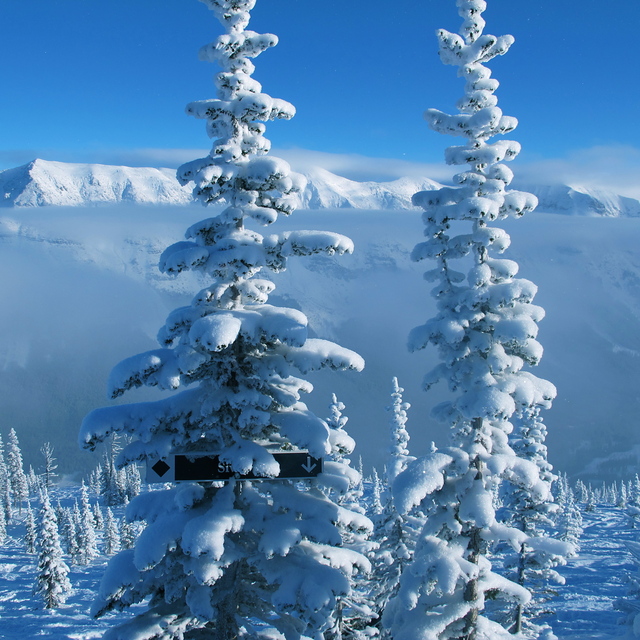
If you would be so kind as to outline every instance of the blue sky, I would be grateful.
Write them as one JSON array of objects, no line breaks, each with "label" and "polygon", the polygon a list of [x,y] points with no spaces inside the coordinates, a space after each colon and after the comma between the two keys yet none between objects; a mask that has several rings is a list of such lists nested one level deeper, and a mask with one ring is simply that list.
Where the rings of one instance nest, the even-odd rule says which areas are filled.
[{"label": "blue sky", "polygon": [[[0,170],[40,157],[55,160],[173,167],[210,147],[202,123],[184,115],[184,106],[191,100],[215,97],[211,79],[215,66],[197,60],[197,50],[221,32],[213,15],[198,0],[112,0],[106,3],[83,0],[7,0],[2,6],[3,37],[0,41],[3,84],[0,116]],[[255,76],[267,94],[293,102],[299,112],[292,121],[269,124],[268,135],[276,151],[300,164],[315,163],[353,178],[391,178],[406,172],[442,173],[443,149],[454,141],[429,131],[421,116],[426,107],[435,107],[452,112],[463,88],[454,68],[440,64],[434,32],[439,26],[457,32],[460,22],[453,0],[427,0],[391,3],[378,0],[258,0],[249,28],[278,35],[281,44],[257,58]],[[490,64],[500,84],[498,106],[521,122],[513,137],[522,143],[521,166],[551,177],[563,174],[621,184],[640,177],[640,129],[636,122],[640,97],[637,69],[640,57],[635,40],[640,21],[640,3],[636,0],[536,0],[488,0],[486,33],[515,35],[517,41],[508,54]]]}]

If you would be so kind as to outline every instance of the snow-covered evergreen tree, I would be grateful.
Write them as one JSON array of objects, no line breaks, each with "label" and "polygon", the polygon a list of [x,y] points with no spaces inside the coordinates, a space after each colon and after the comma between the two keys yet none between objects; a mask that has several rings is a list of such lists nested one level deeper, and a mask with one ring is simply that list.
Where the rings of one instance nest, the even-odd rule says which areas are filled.
[{"label": "snow-covered evergreen tree", "polygon": [[375,522],[383,511],[383,507],[382,498],[385,488],[375,466],[372,470],[371,481],[372,487],[371,494],[371,498],[369,506],[369,517],[375,524]]},{"label": "snow-covered evergreen tree", "polygon": [[[631,485],[631,489],[628,493],[626,511],[629,519],[630,527],[634,529],[638,528],[640,520],[640,477],[636,473],[633,482]],[[595,502],[593,499],[594,505],[595,510]],[[590,503],[586,506],[589,507]]]},{"label": "snow-covered evergreen tree", "polygon": [[117,469],[115,464],[116,454],[120,449],[115,442],[115,434],[109,440],[109,444],[103,458],[103,463],[100,467],[101,476],[100,479],[100,494],[106,506],[118,506],[124,504],[126,497],[126,475],[123,469]]},{"label": "snow-covered evergreen tree", "polygon": [[88,485],[91,492],[98,498],[102,495],[102,488],[103,470],[102,466],[99,462],[95,469],[92,470],[89,476],[88,481]]},{"label": "snow-covered evergreen tree", "polygon": [[565,502],[570,488],[568,478],[566,473],[560,472],[556,477],[552,485],[552,492],[555,502],[558,507],[558,511],[561,509]]},{"label": "snow-covered evergreen tree", "polygon": [[120,550],[120,533],[117,520],[116,520],[110,507],[107,507],[104,523],[104,533],[103,537],[104,545],[104,551],[105,555],[110,556],[116,553]]},{"label": "snow-covered evergreen tree", "polygon": [[6,452],[6,462],[13,504],[18,506],[18,510],[21,515],[22,503],[29,495],[29,489],[27,477],[24,471],[22,454],[16,432],[12,427],[9,433]]},{"label": "snow-covered evergreen tree", "polygon": [[386,636],[388,632],[381,626],[382,614],[389,600],[396,594],[403,569],[411,560],[417,532],[422,520],[399,514],[395,506],[390,488],[397,477],[415,458],[410,455],[408,444],[410,439],[406,428],[407,412],[410,407],[409,403],[403,401],[403,388],[399,386],[397,378],[393,377],[391,393],[392,403],[387,409],[391,415],[389,424],[390,443],[386,466],[384,489],[380,498],[381,506],[380,512],[374,520],[374,540],[379,547],[372,553],[374,578],[373,585],[373,598],[377,607],[376,627],[381,635]]},{"label": "snow-covered evergreen tree", "polygon": [[617,506],[619,501],[619,492],[617,482],[613,481],[615,482],[608,488],[608,504],[613,506]]},{"label": "snow-covered evergreen tree", "polygon": [[505,139],[490,143],[491,137],[512,132],[518,121],[501,113],[494,93],[498,86],[485,63],[509,50],[513,37],[483,35],[485,0],[458,0],[457,4],[463,23],[459,34],[438,30],[441,61],[459,67],[459,73],[466,81],[464,97],[458,102],[459,113],[453,116],[431,108],[424,115],[435,131],[466,138],[466,145],[450,147],[446,153],[447,164],[471,166],[454,177],[456,186],[415,194],[413,203],[423,208],[426,240],[414,247],[413,260],[433,259],[437,265],[425,277],[436,282],[437,316],[410,334],[410,348],[417,351],[432,343],[438,350],[442,362],[425,377],[425,389],[443,380],[453,397],[437,406],[433,415],[452,426],[452,446],[420,458],[399,475],[393,487],[400,512],[420,503],[429,512],[411,565],[403,573],[399,593],[388,605],[384,620],[395,640],[420,638],[431,640],[509,638],[508,631],[482,614],[487,594],[525,605],[531,597],[524,587],[494,573],[488,556],[493,543],[504,539],[516,549],[531,543],[526,533],[497,521],[493,500],[498,485],[504,478],[544,497],[548,491],[534,463],[517,457],[509,445],[510,419],[518,411],[548,407],[556,392],[553,385],[532,375],[524,367],[537,364],[543,351],[536,339],[538,322],[544,311],[531,303],[537,290],[532,282],[516,278],[518,264],[494,256],[509,247],[509,237],[503,229],[490,226],[491,221],[520,216],[536,207],[537,199],[531,194],[506,190],[514,175],[502,161],[514,159],[521,145]]},{"label": "snow-covered evergreen tree", "polygon": [[0,494],[0,545],[5,541],[7,534],[7,523],[5,513],[2,502],[2,497]]},{"label": "snow-covered evergreen tree", "polygon": [[71,585],[68,578],[69,569],[63,559],[61,549],[55,512],[50,503],[46,490],[43,495],[43,500],[39,518],[38,537],[38,574],[34,592],[42,597],[46,608],[56,608],[65,602],[71,590]]},{"label": "snow-covered evergreen tree", "polygon": [[32,466],[30,464],[28,473],[26,474],[28,493],[28,495],[37,495],[40,491],[42,487],[40,479],[36,474]]},{"label": "snow-covered evergreen tree", "polygon": [[142,485],[141,474],[138,465],[129,465],[122,470],[124,473],[124,491],[127,498],[130,501],[140,493]]},{"label": "snow-covered evergreen tree", "polygon": [[56,517],[58,524],[59,533],[62,535],[63,529],[63,525],[66,515],[66,510],[62,505],[59,497],[56,502],[55,511]]},{"label": "snow-covered evergreen tree", "polygon": [[25,518],[25,533],[24,537],[26,552],[32,554],[37,552],[37,531],[35,517],[30,503],[28,501]]},{"label": "snow-covered evergreen tree", "polygon": [[8,468],[6,462],[4,444],[0,434],[0,507],[3,511],[5,524],[7,524],[11,521],[12,515],[12,499],[11,486]]},{"label": "snow-covered evergreen tree", "polygon": [[95,502],[92,509],[93,515],[93,520],[96,530],[102,530],[104,527],[104,520],[100,506],[98,502]]},{"label": "snow-covered evergreen tree", "polygon": [[194,195],[204,203],[226,202],[227,207],[187,230],[187,240],[168,247],[159,263],[166,274],[195,269],[211,282],[187,307],[174,310],[158,337],[162,348],[130,358],[116,367],[109,381],[113,398],[133,387],[144,385],[174,390],[189,387],[155,402],[110,407],[93,412],[83,421],[81,445],[91,448],[114,432],[130,434],[132,440],[119,455],[118,466],[177,453],[214,453],[238,475],[253,473],[264,481],[233,480],[225,484],[193,483],[143,494],[134,499],[126,510],[131,519],[148,522],[134,549],[122,552],[109,563],[94,612],[98,614],[149,598],[148,611],[110,633],[109,638],[175,638],[185,633],[210,637],[318,637],[325,629],[339,598],[348,594],[350,572],[369,563],[360,553],[343,548],[338,524],[354,517],[321,493],[316,482],[299,483],[278,479],[280,468],[271,453],[298,447],[316,458],[330,452],[329,430],[300,400],[313,387],[297,375],[323,368],[360,370],[364,364],[357,354],[326,341],[308,338],[307,319],[301,312],[266,304],[273,285],[260,272],[284,270],[289,257],[351,252],[352,241],[336,233],[299,231],[264,236],[246,226],[252,219],[265,226],[290,213],[304,180],[290,173],[287,163],[269,156],[264,121],[293,116],[293,106],[264,94],[253,76],[253,58],[277,43],[277,37],[246,30],[255,0],[203,0],[224,26],[225,33],[201,50],[201,58],[218,63],[222,69],[215,79],[219,97],[189,104],[187,112],[207,121],[208,134],[215,139],[211,153],[178,169],[180,182],[194,182]]},{"label": "snow-covered evergreen tree", "polygon": [[584,504],[588,503],[589,497],[589,492],[588,488],[584,482],[580,480],[578,480],[575,485],[575,489],[574,496],[578,501]]},{"label": "snow-covered evergreen tree", "polygon": [[[325,473],[336,481],[328,482],[325,493],[350,515],[339,524],[343,547],[365,555],[372,551],[375,545],[371,540],[373,524],[365,514],[363,505],[363,487],[362,472],[352,467],[350,457],[355,447],[355,442],[345,429],[349,418],[344,414],[345,406],[333,393],[329,409],[329,416],[326,421],[328,427],[331,452],[325,464]],[[375,608],[371,597],[371,582],[369,573],[361,570],[353,573],[351,593],[340,598],[329,627],[324,633],[325,640],[358,639],[371,637],[372,633],[370,623],[376,616]]]},{"label": "snow-covered evergreen tree", "polygon": [[582,516],[578,505],[577,505],[574,492],[569,483],[566,474],[561,474],[555,484],[556,488],[555,493],[558,506],[558,510],[555,515],[555,528],[558,539],[569,542],[572,546],[574,556],[579,549],[579,541],[582,534]]},{"label": "snow-covered evergreen tree", "polygon": [[590,513],[596,511],[597,502],[597,498],[595,493],[590,483],[587,488],[587,498],[586,503],[584,508],[586,512]]},{"label": "snow-covered evergreen tree", "polygon": [[626,598],[621,598],[615,602],[615,608],[625,614],[619,622],[625,627],[625,632],[620,636],[621,640],[633,640],[640,637],[640,542],[634,542],[630,541],[625,544],[632,556],[635,570],[627,576],[629,584],[628,592]]},{"label": "snow-covered evergreen tree", "polygon": [[391,391],[392,405],[386,409],[391,413],[390,428],[390,435],[391,441],[388,459],[386,465],[387,484],[391,486],[399,474],[406,468],[407,464],[415,459],[410,454],[408,447],[409,435],[406,429],[406,425],[408,417],[407,412],[411,405],[404,401],[402,396],[404,389],[398,385],[398,380],[395,376],[392,380],[392,393]]},{"label": "snow-covered evergreen tree", "polygon": [[93,559],[99,555],[97,544],[95,527],[93,514],[88,497],[88,490],[83,481],[81,488],[81,492],[80,515],[76,530],[78,551],[78,564],[85,565],[89,564]]},{"label": "snow-covered evergreen tree", "polygon": [[525,628],[527,637],[539,637],[549,626],[533,620],[540,611],[540,604],[548,600],[553,584],[563,584],[564,580],[556,570],[557,566],[566,564],[566,558],[575,552],[569,543],[549,539],[549,532],[554,527],[554,516],[559,507],[553,501],[551,487],[556,478],[547,459],[546,436],[546,427],[541,419],[539,407],[527,408],[513,417],[514,428],[510,438],[514,453],[523,459],[528,460],[536,465],[541,482],[546,485],[544,492],[534,491],[526,484],[506,482],[503,487],[501,514],[509,525],[516,527],[528,535],[529,539],[521,545],[515,554],[508,554],[505,562],[511,569],[511,578],[532,592],[533,598],[526,611],[524,605],[518,603],[513,612],[513,617],[506,619],[516,633],[521,633]]},{"label": "snow-covered evergreen tree", "polygon": [[626,485],[624,482],[621,482],[620,490],[618,494],[618,499],[615,505],[621,508],[626,508],[628,503],[628,499]]},{"label": "snow-covered evergreen tree", "polygon": [[69,508],[63,508],[64,512],[64,516],[59,522],[59,526],[63,548],[70,558],[72,564],[79,564],[79,552],[77,530],[80,517],[79,509],[76,501],[75,505],[73,510]]},{"label": "snow-covered evergreen tree", "polygon": [[125,516],[120,519],[119,527],[120,537],[119,542],[121,549],[126,550],[134,549],[136,543],[137,533],[136,529],[133,523],[129,522]]},{"label": "snow-covered evergreen tree", "polygon": [[44,459],[42,470],[42,475],[45,487],[49,490],[53,484],[54,481],[57,476],[56,470],[58,469],[58,465],[56,463],[56,459],[53,454],[53,448],[49,442],[45,442],[40,451]]}]

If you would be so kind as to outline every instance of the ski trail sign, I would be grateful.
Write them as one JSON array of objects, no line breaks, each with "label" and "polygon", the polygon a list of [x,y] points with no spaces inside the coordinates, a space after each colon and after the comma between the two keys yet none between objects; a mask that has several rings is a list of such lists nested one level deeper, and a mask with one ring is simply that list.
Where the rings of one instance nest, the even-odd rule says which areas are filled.
[{"label": "ski trail sign", "polygon": [[294,452],[272,452],[273,456],[280,467],[280,473],[276,478],[270,478],[255,475],[252,471],[246,474],[234,473],[230,464],[221,460],[218,455],[205,453],[189,454],[176,454],[160,459],[152,459],[147,461],[146,482],[151,483],[178,482],[185,481],[197,482],[216,481],[225,481],[233,478],[251,480],[305,479],[317,477],[323,470],[323,459],[313,457],[306,451],[296,451]]}]

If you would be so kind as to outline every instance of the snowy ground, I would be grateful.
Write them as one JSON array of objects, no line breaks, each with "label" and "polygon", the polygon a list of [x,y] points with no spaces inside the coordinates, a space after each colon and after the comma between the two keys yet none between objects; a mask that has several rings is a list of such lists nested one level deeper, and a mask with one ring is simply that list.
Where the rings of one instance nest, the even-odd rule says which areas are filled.
[{"label": "snowy ground", "polygon": [[560,597],[556,605],[557,621],[550,621],[557,636],[563,640],[602,640],[622,635],[624,628],[617,625],[622,614],[614,609],[614,601],[627,595],[626,575],[634,569],[630,554],[624,546],[626,541],[635,540],[639,531],[630,529],[625,515],[619,508],[600,506],[595,513],[583,513],[584,529],[579,556],[573,559],[562,571],[567,583],[559,589]]},{"label": "snowy ground", "polygon": [[[70,568],[69,578],[73,587],[73,593],[62,607],[53,611],[44,609],[39,598],[32,593],[36,577],[37,555],[26,553],[23,541],[24,527],[19,522],[7,527],[9,536],[0,546],[0,638],[12,639],[49,638],[54,639],[87,640],[101,637],[105,630],[117,620],[125,619],[130,614],[116,614],[98,621],[89,616],[89,610],[108,559],[105,555],[101,556],[88,566],[71,565],[66,554],[64,558]],[[51,501],[54,506],[60,497],[62,506],[70,506],[77,492],[72,493],[68,488],[51,492]],[[124,511],[122,507],[113,509],[114,516],[120,517]],[[32,500],[32,507],[37,520],[37,506]],[[97,532],[100,549],[101,543],[100,532]]]},{"label": "snowy ground", "polygon": [[[603,640],[620,636],[623,630],[617,623],[621,614],[614,610],[613,603],[619,598],[625,597],[627,589],[625,576],[632,568],[631,557],[624,545],[625,541],[634,540],[638,532],[629,529],[625,516],[620,509],[600,506],[594,513],[584,513],[584,530],[580,555],[562,570],[567,584],[559,589],[559,600],[553,604],[558,617],[550,621],[560,640]],[[18,639],[42,637],[54,640],[87,640],[100,637],[104,630],[125,616],[119,615],[95,622],[88,614],[93,595],[101,577],[106,561],[104,555],[88,567],[72,566],[70,576],[75,592],[59,610],[44,610],[31,591],[34,583],[36,556],[25,553],[22,538],[23,527],[17,523],[9,527],[10,537],[0,547],[0,638]],[[69,500],[68,489],[62,498]]]}]

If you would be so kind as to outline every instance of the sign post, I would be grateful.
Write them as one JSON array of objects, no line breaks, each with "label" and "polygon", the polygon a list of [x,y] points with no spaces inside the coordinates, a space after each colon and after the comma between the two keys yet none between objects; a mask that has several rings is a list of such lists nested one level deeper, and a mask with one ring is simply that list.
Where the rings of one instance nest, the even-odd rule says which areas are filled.
[{"label": "sign post", "polygon": [[202,453],[186,454],[174,454],[165,458],[147,461],[147,468],[146,481],[150,483],[156,483],[190,481],[194,482],[221,481],[232,479],[260,480],[283,479],[305,479],[317,477],[323,470],[323,458],[313,458],[307,451],[297,451],[293,452],[273,452],[272,455],[280,466],[280,474],[274,478],[258,476],[251,472],[247,474],[240,474],[232,472],[230,464],[221,460],[218,455]]}]

